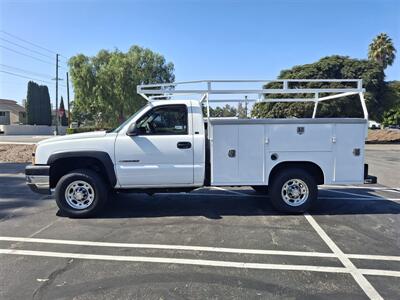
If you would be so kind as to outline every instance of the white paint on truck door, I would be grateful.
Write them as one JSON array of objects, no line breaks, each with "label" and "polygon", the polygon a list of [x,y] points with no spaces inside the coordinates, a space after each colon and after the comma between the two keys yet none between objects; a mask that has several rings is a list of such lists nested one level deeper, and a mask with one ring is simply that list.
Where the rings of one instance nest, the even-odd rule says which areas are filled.
[{"label": "white paint on truck door", "polygon": [[[193,138],[191,125],[192,123],[192,114],[187,112],[192,108],[185,105],[167,105],[155,107],[145,114],[137,123],[139,127],[143,126],[143,132],[136,136],[128,136],[124,133],[120,133],[116,140],[115,148],[116,164],[119,184],[123,187],[164,186],[172,186],[189,185],[193,184]],[[147,118],[149,118],[149,121],[141,121]],[[182,112],[182,107],[184,107],[184,115]]]}]

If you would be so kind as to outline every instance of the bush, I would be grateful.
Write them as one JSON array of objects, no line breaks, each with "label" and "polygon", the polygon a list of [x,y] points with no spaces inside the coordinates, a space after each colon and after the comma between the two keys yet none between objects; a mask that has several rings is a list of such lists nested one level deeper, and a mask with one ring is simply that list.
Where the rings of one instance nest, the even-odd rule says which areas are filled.
[{"label": "bush", "polygon": [[66,134],[72,134],[79,133],[90,132],[97,131],[108,130],[111,128],[106,128],[88,127],[81,127],[77,128],[67,128],[66,130]]},{"label": "bush", "polygon": [[388,111],[384,113],[383,122],[382,122],[385,127],[392,125],[400,125],[400,106],[391,109]]}]

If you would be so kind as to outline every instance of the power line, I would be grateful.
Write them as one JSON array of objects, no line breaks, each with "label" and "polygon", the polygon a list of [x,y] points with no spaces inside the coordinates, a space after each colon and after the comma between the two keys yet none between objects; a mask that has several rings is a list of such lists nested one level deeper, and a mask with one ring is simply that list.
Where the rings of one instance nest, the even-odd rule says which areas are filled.
[{"label": "power line", "polygon": [[41,59],[30,55],[28,54],[23,53],[11,48],[1,45],[0,46],[1,47],[15,53],[31,58],[41,62],[46,63],[52,65],[54,65],[54,63],[47,61]]},{"label": "power line", "polygon": [[56,52],[47,48],[44,47],[31,42],[21,38],[17,36],[7,32],[3,30],[0,30],[0,32],[1,32],[9,36],[26,43],[39,48],[43,50],[47,51],[53,54],[56,54]]},{"label": "power line", "polygon": [[18,71],[26,73],[32,75],[44,77],[50,79],[52,79],[52,76],[50,76],[47,74],[39,73],[35,72],[20,68],[15,67],[0,63],[0,67],[1,66]]},{"label": "power line", "polygon": [[[24,78],[27,79],[34,81],[37,81],[46,83],[50,84],[54,84],[56,83],[44,80],[33,78],[28,77],[20,74],[17,74],[15,73],[2,70],[0,70],[0,72],[4,73],[18,77]],[[60,83],[60,86],[66,87],[65,85],[61,85]]]},{"label": "power line", "polygon": [[5,39],[1,37],[0,38],[0,39],[4,41],[14,45],[16,46],[32,52],[43,56],[47,58],[53,59],[54,58],[46,54],[44,54],[41,52],[34,50],[31,49],[27,47],[21,45],[12,41]]}]

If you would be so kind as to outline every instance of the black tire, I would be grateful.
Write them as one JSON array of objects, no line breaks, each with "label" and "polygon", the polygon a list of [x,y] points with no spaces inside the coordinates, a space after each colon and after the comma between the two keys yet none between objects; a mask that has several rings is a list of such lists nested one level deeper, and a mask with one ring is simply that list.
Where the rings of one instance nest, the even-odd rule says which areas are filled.
[{"label": "black tire", "polygon": [[[79,218],[91,217],[96,215],[103,208],[107,201],[109,193],[109,188],[108,184],[104,182],[103,178],[97,173],[94,171],[86,169],[79,169],[65,175],[58,181],[55,191],[56,202],[63,216]],[[76,181],[87,182],[94,191],[93,199],[90,205],[84,208],[78,209],[71,206],[68,202],[65,195],[67,189],[69,185]]]},{"label": "black tire", "polygon": [[268,194],[268,186],[251,186],[253,190],[254,189],[257,193],[264,194]]},{"label": "black tire", "polygon": [[[280,171],[272,180],[269,190],[270,199],[272,204],[277,210],[288,213],[302,213],[308,210],[317,201],[318,195],[318,187],[313,176],[306,171],[298,168],[288,168]],[[299,187],[303,190],[303,182],[308,190],[308,197],[293,199],[292,201],[291,193],[287,193],[287,189],[283,190],[285,183],[292,184],[291,180],[297,180],[298,184],[294,184],[295,190]],[[298,199],[300,199],[298,203],[294,203]],[[284,195],[286,195],[286,200],[285,202]],[[291,206],[286,202],[292,203]],[[303,196],[305,193],[301,193]]]}]

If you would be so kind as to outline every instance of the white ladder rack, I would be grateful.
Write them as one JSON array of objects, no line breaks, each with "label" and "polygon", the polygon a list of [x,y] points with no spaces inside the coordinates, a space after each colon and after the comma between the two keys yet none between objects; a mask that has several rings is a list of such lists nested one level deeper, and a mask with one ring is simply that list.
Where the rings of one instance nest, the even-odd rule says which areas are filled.
[{"label": "white ladder rack", "polygon": [[[320,102],[353,95],[359,96],[365,120],[369,118],[364,96],[365,90],[362,86],[362,79],[279,79],[277,80],[204,80],[154,84],[145,84],[137,86],[137,93],[150,102],[161,99],[170,100],[177,96],[188,95],[200,95],[199,101],[206,103],[208,118],[209,116],[209,103],[216,102],[287,102],[291,103],[296,102],[314,102],[313,118],[315,118],[318,104]],[[292,87],[296,83],[301,83],[305,84],[310,83],[325,83],[350,84],[352,87],[345,86],[336,88],[312,88]],[[215,85],[222,85],[260,84],[261,89],[225,88],[215,88]],[[308,97],[300,98],[266,98],[265,95],[271,95],[282,94],[280,95],[300,94],[308,95]],[[279,83],[282,88],[265,88],[265,84]],[[246,99],[233,99],[231,95],[246,95]],[[225,98],[212,99],[210,95],[225,95]],[[255,97],[247,99],[247,95],[257,95]],[[320,94],[330,94],[327,96],[320,97]]]}]

